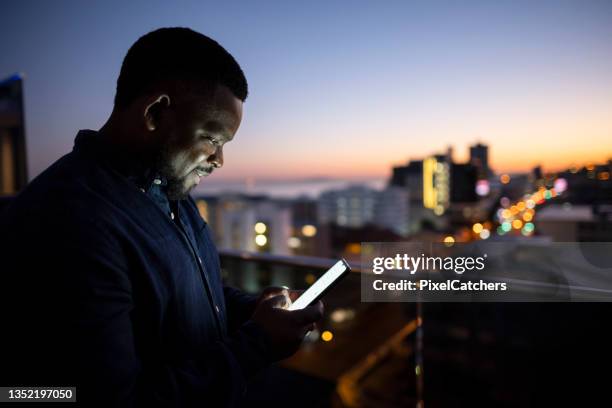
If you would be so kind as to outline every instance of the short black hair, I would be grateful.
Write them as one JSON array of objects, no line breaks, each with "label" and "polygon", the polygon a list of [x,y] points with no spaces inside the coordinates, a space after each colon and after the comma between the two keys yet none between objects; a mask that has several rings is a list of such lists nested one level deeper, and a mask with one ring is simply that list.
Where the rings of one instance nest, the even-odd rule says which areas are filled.
[{"label": "short black hair", "polygon": [[209,84],[221,84],[227,86],[237,98],[244,101],[248,94],[248,85],[243,71],[232,55],[214,40],[189,28],[177,27],[158,29],[142,36],[130,47],[123,61],[117,84],[115,100],[115,106],[119,108],[126,107],[138,97],[155,90],[161,83],[174,82],[205,82]]}]

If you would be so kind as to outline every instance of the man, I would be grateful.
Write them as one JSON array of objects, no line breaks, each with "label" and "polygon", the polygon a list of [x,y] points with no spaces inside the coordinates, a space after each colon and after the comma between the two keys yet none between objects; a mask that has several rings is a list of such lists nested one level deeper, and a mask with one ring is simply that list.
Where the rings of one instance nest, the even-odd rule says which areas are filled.
[{"label": "man", "polygon": [[227,51],[208,37],[185,28],[163,28],[141,37],[127,53],[118,78],[114,110],[100,131],[79,131],[73,150],[32,181],[3,214],[1,223],[3,340],[7,342],[2,354],[2,386],[76,386],[77,402],[83,405],[111,406],[236,406],[249,377],[271,362],[290,356],[297,350],[304,335],[322,315],[322,303],[293,312],[282,308],[288,295],[272,288],[257,299],[221,284],[218,256],[209,231],[188,194],[199,182],[224,164],[223,147],[235,137],[242,118],[242,105],[247,96],[247,82],[239,65]]}]

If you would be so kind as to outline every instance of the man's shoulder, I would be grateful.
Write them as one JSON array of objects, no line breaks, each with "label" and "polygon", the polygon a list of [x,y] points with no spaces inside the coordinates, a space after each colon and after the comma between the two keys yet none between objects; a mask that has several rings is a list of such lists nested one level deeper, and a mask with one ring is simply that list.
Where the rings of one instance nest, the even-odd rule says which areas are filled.
[{"label": "man's shoulder", "polygon": [[23,224],[30,224],[34,222],[42,222],[47,223],[55,220],[62,223],[87,221],[95,218],[102,219],[113,212],[112,197],[120,196],[126,187],[121,185],[121,181],[102,166],[95,162],[84,160],[72,151],[59,159],[29,183],[27,187],[13,199],[6,210],[5,216],[13,218],[15,222]]}]

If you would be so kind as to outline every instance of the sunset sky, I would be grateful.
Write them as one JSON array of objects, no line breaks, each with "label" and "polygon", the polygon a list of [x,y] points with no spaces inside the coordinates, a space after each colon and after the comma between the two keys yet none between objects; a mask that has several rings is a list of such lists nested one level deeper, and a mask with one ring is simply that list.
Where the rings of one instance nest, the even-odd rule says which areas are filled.
[{"label": "sunset sky", "polygon": [[13,2],[2,6],[3,23],[0,28],[0,78],[19,71],[26,74],[26,113],[30,177],[34,176],[71,148],[78,128],[98,129],[111,111],[116,78],[126,50],[141,35],[160,26],[187,26],[213,37],[229,50],[243,67],[250,85],[243,123],[235,140],[225,148],[225,167],[213,176],[217,179],[317,177],[386,177],[391,166],[454,147],[456,160],[466,160],[469,145],[479,141],[490,145],[491,164],[496,171],[522,171],[539,164],[551,169],[612,159],[612,1],[510,1],[261,2],[205,2],[200,0],[175,2],[104,1],[93,7],[89,2]]}]

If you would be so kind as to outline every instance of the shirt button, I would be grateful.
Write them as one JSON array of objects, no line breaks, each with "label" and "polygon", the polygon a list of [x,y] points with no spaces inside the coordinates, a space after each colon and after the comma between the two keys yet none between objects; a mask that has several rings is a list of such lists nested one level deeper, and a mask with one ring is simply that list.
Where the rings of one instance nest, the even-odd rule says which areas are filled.
[{"label": "shirt button", "polygon": [[144,193],[145,191],[145,189],[144,188],[140,188],[140,191]]},{"label": "shirt button", "polygon": [[220,309],[219,308],[216,304],[215,306],[215,310],[216,308],[217,313],[220,313]]},{"label": "shirt button", "polygon": [[198,260],[201,265],[202,261],[200,257],[198,255]]},{"label": "shirt button", "polygon": [[157,185],[160,185],[161,184],[161,180],[156,178],[156,179],[153,180],[153,183]]},{"label": "shirt button", "polygon": [[173,212],[171,212],[170,215],[170,216],[173,221],[175,217]]}]

